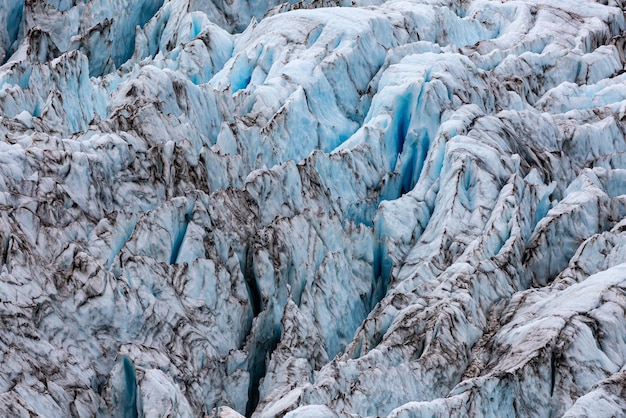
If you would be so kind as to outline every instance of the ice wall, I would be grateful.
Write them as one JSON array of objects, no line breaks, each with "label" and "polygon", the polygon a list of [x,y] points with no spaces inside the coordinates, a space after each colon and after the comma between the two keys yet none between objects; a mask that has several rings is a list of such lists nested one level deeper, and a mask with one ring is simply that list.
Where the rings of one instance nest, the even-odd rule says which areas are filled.
[{"label": "ice wall", "polygon": [[415,417],[446,416],[620,416],[626,409],[624,388],[626,283],[626,127],[625,20],[623,2],[389,0],[385,2],[233,2],[92,0],[0,3],[0,168],[0,359],[0,409],[13,416],[364,416]]}]

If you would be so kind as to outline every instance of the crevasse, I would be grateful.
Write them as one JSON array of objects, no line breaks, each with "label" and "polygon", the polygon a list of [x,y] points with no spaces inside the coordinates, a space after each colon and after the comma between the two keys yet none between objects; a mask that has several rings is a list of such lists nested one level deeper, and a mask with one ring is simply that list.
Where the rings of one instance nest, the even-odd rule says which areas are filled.
[{"label": "crevasse", "polygon": [[626,147],[625,5],[622,1],[480,0],[231,2],[90,0],[80,1],[4,2],[0,7],[0,266],[0,409],[10,416],[153,416],[276,417],[382,416],[395,417],[468,416],[528,417],[619,416],[626,410],[625,378],[626,238],[624,234]]}]

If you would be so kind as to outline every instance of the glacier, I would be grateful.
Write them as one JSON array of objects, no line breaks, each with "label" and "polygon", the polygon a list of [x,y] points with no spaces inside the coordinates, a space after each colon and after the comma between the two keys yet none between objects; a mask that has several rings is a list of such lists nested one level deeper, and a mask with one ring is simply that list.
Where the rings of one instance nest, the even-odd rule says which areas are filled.
[{"label": "glacier", "polygon": [[8,417],[243,417],[626,417],[626,3],[621,0],[307,0],[297,1],[107,0],[3,0],[0,9],[0,409]]}]

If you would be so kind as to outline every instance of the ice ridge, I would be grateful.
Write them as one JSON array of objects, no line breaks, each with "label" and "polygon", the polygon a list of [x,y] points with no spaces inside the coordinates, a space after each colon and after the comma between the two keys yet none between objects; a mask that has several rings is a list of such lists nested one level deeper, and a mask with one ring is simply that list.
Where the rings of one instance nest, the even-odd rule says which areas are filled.
[{"label": "ice ridge", "polygon": [[5,1],[0,6],[0,351],[0,410],[9,416],[251,417],[525,417],[626,416],[626,37],[624,1],[485,0],[231,1],[165,0]]}]

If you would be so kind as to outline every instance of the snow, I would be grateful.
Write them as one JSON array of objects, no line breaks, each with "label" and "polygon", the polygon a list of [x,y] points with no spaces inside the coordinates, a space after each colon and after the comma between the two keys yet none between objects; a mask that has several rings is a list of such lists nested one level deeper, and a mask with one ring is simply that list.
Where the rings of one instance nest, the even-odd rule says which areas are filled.
[{"label": "snow", "polygon": [[619,416],[624,410],[626,235],[626,128],[625,23],[623,1],[477,0],[246,2],[92,0],[88,1],[3,2],[0,6],[0,211],[0,360],[0,409],[10,416],[212,416],[216,417],[411,416]]}]

